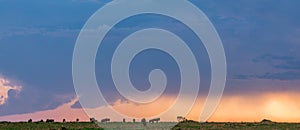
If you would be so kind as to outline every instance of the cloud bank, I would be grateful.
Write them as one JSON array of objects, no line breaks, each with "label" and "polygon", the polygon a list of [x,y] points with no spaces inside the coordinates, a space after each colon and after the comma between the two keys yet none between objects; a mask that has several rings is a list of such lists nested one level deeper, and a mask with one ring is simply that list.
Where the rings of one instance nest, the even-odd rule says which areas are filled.
[{"label": "cloud bank", "polygon": [[9,95],[9,94],[10,91],[14,91],[18,93],[22,90],[22,86],[19,86],[14,84],[10,81],[9,80],[4,78],[1,75],[0,77],[0,106],[6,103],[6,102],[11,95]]}]

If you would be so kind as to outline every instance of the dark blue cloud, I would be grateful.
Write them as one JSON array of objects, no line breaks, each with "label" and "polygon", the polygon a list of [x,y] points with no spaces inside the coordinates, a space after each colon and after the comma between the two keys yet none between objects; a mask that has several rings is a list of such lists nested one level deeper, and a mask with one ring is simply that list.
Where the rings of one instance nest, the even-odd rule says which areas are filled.
[{"label": "dark blue cloud", "polygon": [[0,4],[0,10],[1,8],[0,14],[1,18],[0,25],[1,28],[14,27],[47,27],[51,28],[58,27],[62,27],[75,28],[80,29],[88,18],[100,7],[106,3],[99,2],[101,3],[81,2],[74,0],[64,0],[66,1],[54,0],[49,1],[43,0],[44,1],[34,0],[23,1],[15,0],[2,0]]},{"label": "dark blue cloud", "polygon": [[[111,30],[103,40],[99,48],[96,61],[96,71],[98,83],[99,86],[105,86],[101,88],[102,92],[108,101],[112,103],[117,99],[123,98],[117,91],[113,82],[111,74],[111,62],[113,54],[116,48],[122,40],[128,36],[136,31],[147,28],[158,28],[167,30],[181,37],[183,41],[185,41],[194,53],[198,63],[201,76],[201,92],[207,91],[210,84],[210,63],[208,55],[204,47],[205,46],[201,44],[201,40],[196,37],[196,36],[187,26],[176,20],[166,16],[151,14],[147,14],[141,15],[134,16],[122,21],[118,24]],[[148,80],[148,76],[151,70],[156,69],[160,69],[164,71],[168,79],[167,88],[165,94],[177,94],[179,89],[177,88],[180,86],[181,80],[178,66],[172,57],[162,52],[155,50],[150,49],[137,55],[131,64],[130,70],[130,74],[131,80],[133,84],[137,89],[146,90],[150,84]]]},{"label": "dark blue cloud", "polygon": [[103,6],[103,3],[84,3],[72,0],[62,1],[40,1],[32,0],[28,1],[4,0],[0,2],[0,14],[1,18],[0,23],[0,45],[1,43],[0,54],[1,61],[0,68],[0,73],[11,79],[20,81],[23,88],[21,92],[16,96],[10,91],[10,97],[5,105],[0,106],[0,115],[17,114],[53,109],[61,105],[70,101],[76,97],[72,82],[72,56],[76,38],[81,28],[93,12],[100,7]]},{"label": "dark blue cloud", "polygon": [[258,75],[259,74],[255,75],[238,75],[234,76],[234,79],[248,80],[263,79],[278,80],[287,81],[296,80],[300,80],[300,72],[291,71],[287,71],[287,72],[268,73],[266,73]]},{"label": "dark blue cloud", "polygon": [[233,76],[234,79],[244,79],[242,80],[251,79],[262,79],[281,80],[300,80],[300,59],[297,57],[295,57],[287,55],[282,56],[278,55],[266,54],[255,58],[252,60],[253,62],[258,64],[261,63],[265,65],[268,65],[269,67],[274,69],[272,72],[268,72],[268,71],[260,73],[261,74],[251,74],[247,75],[243,74]]},{"label": "dark blue cloud", "polygon": [[72,108],[82,108],[82,107],[79,101],[75,102],[71,107]]},{"label": "dark blue cloud", "polygon": [[268,54],[266,55],[260,56],[254,59],[253,58],[253,62],[259,63],[260,62],[266,63],[275,68],[286,70],[300,70],[300,58],[293,56],[287,56],[289,55],[281,56]]},{"label": "dark blue cloud", "polygon": [[265,79],[280,80],[299,80],[300,78],[300,72],[288,71],[289,72],[275,73],[267,73],[263,75],[257,75],[256,77],[261,79]]}]

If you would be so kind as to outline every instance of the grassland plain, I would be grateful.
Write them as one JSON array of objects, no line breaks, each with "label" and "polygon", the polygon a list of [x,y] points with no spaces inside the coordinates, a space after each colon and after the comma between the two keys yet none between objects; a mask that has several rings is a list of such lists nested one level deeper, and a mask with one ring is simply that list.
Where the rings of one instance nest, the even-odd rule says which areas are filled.
[{"label": "grassland plain", "polygon": [[134,123],[130,122],[124,123],[120,122],[102,123],[97,124],[88,122],[79,122],[57,123],[59,122],[51,123],[28,123],[24,122],[14,123],[4,122],[0,123],[0,130],[64,130],[62,129],[69,130],[104,130],[102,129],[109,130],[165,130],[169,129],[176,130],[300,130],[300,123],[280,123],[270,122],[266,123],[258,122],[254,123],[246,122],[235,123],[229,122],[209,122],[201,123],[193,121],[185,121],[180,123],[170,122],[163,122],[150,124],[148,123],[145,127],[140,123]]},{"label": "grassland plain", "polygon": [[169,130],[175,126],[179,122],[167,122],[151,123],[147,123],[147,124],[145,127],[142,123],[138,122],[135,123],[131,122],[124,123],[122,122],[114,122],[110,123],[99,123],[100,126],[106,130]]},{"label": "grassland plain", "polygon": [[0,130],[64,130],[62,129],[69,130],[103,130],[103,128],[99,127],[97,124],[88,122],[72,122],[64,123],[56,122],[52,123],[40,122],[35,122],[31,123],[23,122],[12,123],[6,122],[1,122],[0,125]]},{"label": "grassland plain", "polygon": [[173,126],[172,130],[300,130],[300,123],[285,123],[267,122],[235,122],[237,123],[231,122],[207,122],[203,123],[192,121],[185,121],[178,124],[174,127]]}]

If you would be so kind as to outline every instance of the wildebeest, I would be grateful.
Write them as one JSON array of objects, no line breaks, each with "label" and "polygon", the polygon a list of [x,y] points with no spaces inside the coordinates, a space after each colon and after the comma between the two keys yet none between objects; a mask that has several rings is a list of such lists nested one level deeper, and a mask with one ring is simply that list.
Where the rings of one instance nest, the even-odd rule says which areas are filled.
[{"label": "wildebeest", "polygon": [[179,122],[186,121],[187,119],[181,116],[177,116],[178,123]]},{"label": "wildebeest", "polygon": [[101,120],[102,123],[106,123],[111,121],[110,120],[109,118],[105,118]]},{"label": "wildebeest", "polygon": [[63,123],[67,122],[66,121],[66,119],[63,119]]},{"label": "wildebeest", "polygon": [[154,122],[158,123],[160,120],[160,118],[156,118],[149,120],[149,123],[156,123]]},{"label": "wildebeest", "polygon": [[54,119],[47,119],[46,121],[47,123],[54,122]]},{"label": "wildebeest", "polygon": [[76,122],[79,122],[79,118],[78,119],[77,117]]},{"label": "wildebeest", "polygon": [[94,123],[99,122],[94,118],[90,118],[90,122]]},{"label": "wildebeest", "polygon": [[30,119],[29,118],[28,123],[32,123],[32,119]]},{"label": "wildebeest", "polygon": [[133,119],[133,123],[137,122],[136,121],[136,119]]}]

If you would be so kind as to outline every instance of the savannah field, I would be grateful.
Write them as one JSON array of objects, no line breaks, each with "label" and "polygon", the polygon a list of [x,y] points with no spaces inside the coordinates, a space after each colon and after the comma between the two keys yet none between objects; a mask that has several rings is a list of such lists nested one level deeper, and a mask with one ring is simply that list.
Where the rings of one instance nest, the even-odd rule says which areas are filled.
[{"label": "savannah field", "polygon": [[255,123],[245,122],[236,123],[222,122],[209,122],[201,123],[193,121],[185,121],[180,123],[170,122],[164,122],[149,124],[148,122],[147,126],[144,126],[140,123],[134,123],[130,122],[124,123],[120,122],[102,123],[97,124],[89,122],[75,122],[61,123],[57,122],[51,123],[39,122],[41,123],[33,122],[34,123],[21,122],[17,123],[3,122],[0,123],[0,129],[3,130],[104,130],[143,130],[165,130],[169,129],[176,130],[300,130],[300,123],[284,123],[266,122],[268,123],[260,122]]}]

